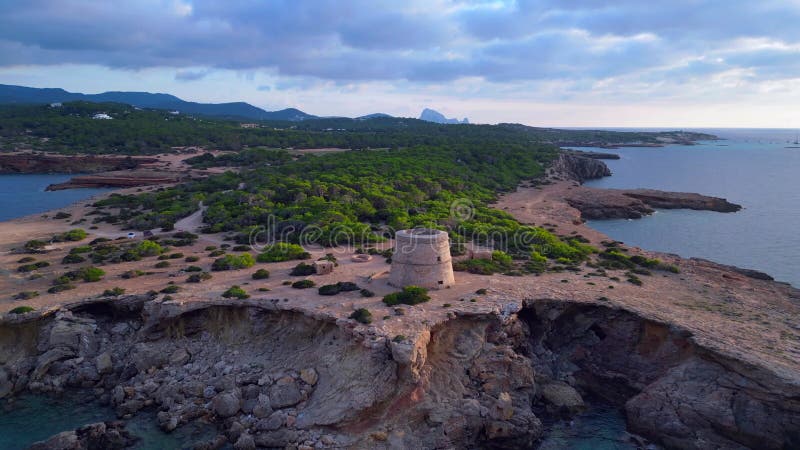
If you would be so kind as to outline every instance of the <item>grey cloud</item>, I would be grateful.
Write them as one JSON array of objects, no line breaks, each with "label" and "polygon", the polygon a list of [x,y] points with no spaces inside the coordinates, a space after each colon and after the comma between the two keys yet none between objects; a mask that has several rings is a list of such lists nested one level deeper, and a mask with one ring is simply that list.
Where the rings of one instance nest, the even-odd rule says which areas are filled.
[{"label": "grey cloud", "polygon": [[796,52],[742,48],[736,41],[743,38],[763,38],[793,44],[800,42],[800,7],[791,1],[717,1],[677,0],[666,2],[571,0],[519,0],[501,8],[450,1],[449,8],[435,9],[439,3],[354,0],[320,0],[315,2],[238,0],[225,1],[189,0],[191,14],[181,14],[173,0],[145,0],[137,2],[32,0],[0,2],[0,65],[77,63],[122,68],[168,67],[176,69],[175,80],[193,81],[208,74],[202,67],[248,71],[261,70],[294,78],[342,82],[372,80],[408,80],[414,83],[442,83],[464,77],[477,77],[494,82],[550,80],[566,80],[581,86],[612,77],[638,77],[643,83],[661,76],[681,80],[704,77],[733,68],[751,68],[757,76],[769,79],[794,77],[798,69]]}]

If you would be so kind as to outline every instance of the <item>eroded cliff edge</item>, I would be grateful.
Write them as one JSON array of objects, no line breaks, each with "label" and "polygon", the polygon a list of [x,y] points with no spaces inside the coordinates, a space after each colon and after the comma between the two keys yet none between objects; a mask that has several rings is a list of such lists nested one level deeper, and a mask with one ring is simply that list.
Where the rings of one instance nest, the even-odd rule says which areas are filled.
[{"label": "eroded cliff edge", "polygon": [[506,300],[506,306],[490,313],[452,313],[400,340],[348,320],[287,308],[279,301],[162,302],[143,296],[131,296],[116,300],[88,301],[48,312],[5,317],[0,324],[0,396],[26,391],[53,392],[79,387],[93,389],[95,395],[114,406],[122,418],[148,407],[157,408],[159,423],[166,431],[195,420],[206,420],[222,427],[218,443],[227,440],[239,448],[303,446],[366,448],[530,448],[542,434],[541,418],[580,411],[585,393],[605,398],[625,408],[629,429],[663,445],[676,448],[796,448],[800,443],[800,376],[719,351],[698,341],[690,331],[609,303],[550,299]]}]

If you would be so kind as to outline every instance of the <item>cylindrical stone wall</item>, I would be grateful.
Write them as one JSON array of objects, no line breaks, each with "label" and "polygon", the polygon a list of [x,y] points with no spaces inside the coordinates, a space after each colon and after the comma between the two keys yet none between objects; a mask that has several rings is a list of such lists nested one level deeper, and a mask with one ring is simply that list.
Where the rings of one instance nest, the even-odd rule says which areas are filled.
[{"label": "cylindrical stone wall", "polygon": [[454,279],[448,234],[444,231],[429,229],[420,228],[398,231],[395,236],[395,245],[389,279],[389,283],[396,287],[403,287],[413,285],[431,289],[440,289],[449,287],[454,285]]}]

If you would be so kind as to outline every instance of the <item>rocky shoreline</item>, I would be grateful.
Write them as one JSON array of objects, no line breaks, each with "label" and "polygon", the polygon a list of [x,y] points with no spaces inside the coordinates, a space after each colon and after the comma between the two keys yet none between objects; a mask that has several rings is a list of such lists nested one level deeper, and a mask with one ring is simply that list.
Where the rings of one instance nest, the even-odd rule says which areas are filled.
[{"label": "rocky shoreline", "polygon": [[47,186],[46,191],[52,191],[82,188],[123,188],[156,185],[174,183],[179,181],[183,178],[177,174],[171,174],[167,172],[152,172],[122,171],[120,172],[110,172],[94,175],[76,176],[63,183],[53,184]]},{"label": "rocky shoreline", "polygon": [[[454,314],[401,341],[341,319],[285,307],[279,299],[267,300],[200,302],[182,305],[141,295],[117,299],[82,302],[53,311],[0,320],[0,395],[24,391],[57,393],[68,388],[91,388],[100,400],[114,406],[122,420],[149,406],[158,408],[158,422],[167,431],[198,419],[219,423],[225,432],[196,448],[214,448],[227,442],[237,449],[267,448],[531,448],[544,429],[533,409],[557,416],[574,414],[585,407],[581,392],[601,396],[625,409],[631,430],[670,448],[792,448],[800,444],[800,384],[796,374],[790,377],[721,353],[698,342],[690,331],[599,302],[528,299],[509,302],[506,308],[487,314]],[[107,428],[115,437],[122,431],[116,426]],[[42,444],[39,448],[64,448]]]},{"label": "rocky shoreline", "polygon": [[563,197],[569,205],[581,212],[581,217],[585,220],[612,219],[637,219],[654,213],[656,209],[688,209],[721,212],[738,212],[742,207],[725,199],[693,193],[672,192],[649,189],[601,189],[582,186],[583,181],[611,176],[611,171],[600,159],[609,159],[606,154],[598,153],[566,151],[559,156],[548,170],[547,175],[549,182],[570,180],[576,182]]}]

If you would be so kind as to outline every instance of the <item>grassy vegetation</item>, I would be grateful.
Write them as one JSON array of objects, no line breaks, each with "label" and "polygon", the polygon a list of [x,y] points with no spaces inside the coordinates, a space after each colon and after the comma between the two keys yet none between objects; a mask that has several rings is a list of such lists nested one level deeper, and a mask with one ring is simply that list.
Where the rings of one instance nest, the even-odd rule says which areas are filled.
[{"label": "grassy vegetation", "polygon": [[252,274],[252,279],[257,280],[261,280],[268,279],[271,273],[267,270],[262,268],[263,269],[258,269],[257,271]]},{"label": "grassy vegetation", "polygon": [[19,306],[14,308],[9,311],[10,314],[22,314],[30,312],[35,311],[35,308],[28,306]]},{"label": "grassy vegetation", "polygon": [[311,259],[310,255],[302,246],[295,244],[281,242],[277,242],[269,247],[257,256],[257,261],[261,263],[283,262],[284,261]]},{"label": "grassy vegetation", "polygon": [[314,287],[315,285],[314,281],[305,279],[307,280],[303,280],[297,281],[291,284],[292,287],[296,289],[305,289]]},{"label": "grassy vegetation", "polygon": [[324,285],[317,290],[320,295],[331,296],[339,294],[341,292],[347,292],[361,290],[355,283],[349,282],[337,282],[336,284]]},{"label": "grassy vegetation", "polygon": [[248,253],[245,253],[240,255],[226,255],[223,257],[215,260],[212,265],[212,270],[217,271],[234,270],[252,267],[255,263],[255,260],[252,255]]}]

